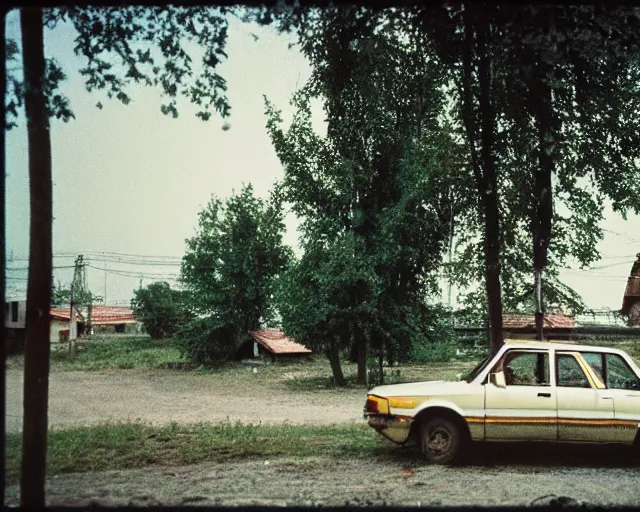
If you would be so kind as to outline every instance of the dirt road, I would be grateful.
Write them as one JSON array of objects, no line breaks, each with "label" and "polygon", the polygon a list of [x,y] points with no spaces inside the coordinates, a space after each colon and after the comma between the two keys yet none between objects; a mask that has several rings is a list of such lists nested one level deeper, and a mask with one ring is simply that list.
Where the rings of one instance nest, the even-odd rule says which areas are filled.
[{"label": "dirt road", "polygon": [[[527,505],[544,496],[570,497],[578,502],[601,505],[640,505],[640,466],[630,467],[602,457],[601,453],[565,466],[561,456],[550,455],[551,459],[526,464],[514,459],[532,457],[510,448],[508,455],[479,458],[475,465],[460,467],[429,466],[414,458],[391,457],[389,461],[356,461],[344,460],[337,463],[311,459],[283,459],[242,462],[231,464],[208,463],[185,467],[161,468],[62,475],[47,480],[48,505],[86,506],[94,501],[102,505],[181,505],[185,504],[202,505],[403,505],[411,506]],[[18,486],[7,488],[7,504],[17,503]],[[538,500],[540,504],[550,503],[547,499]]]},{"label": "dirt road", "polygon": [[[263,369],[255,376],[246,368],[247,377],[238,379],[227,373],[218,374],[161,370],[148,371],[118,370],[97,372],[71,371],[52,371],[50,378],[49,424],[51,428],[116,420],[140,420],[155,424],[175,422],[183,423],[231,421],[274,423],[328,424],[361,421],[365,394],[362,390],[295,392],[284,385],[283,375]],[[15,432],[21,429],[23,377],[22,370],[7,368],[6,431]]]}]

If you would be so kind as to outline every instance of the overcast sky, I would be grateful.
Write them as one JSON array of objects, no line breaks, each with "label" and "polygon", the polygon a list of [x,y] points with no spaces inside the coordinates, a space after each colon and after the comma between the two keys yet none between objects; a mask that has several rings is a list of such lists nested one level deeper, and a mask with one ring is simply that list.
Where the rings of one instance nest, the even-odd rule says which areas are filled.
[{"label": "overcast sky", "polygon": [[[285,123],[292,114],[288,103],[293,92],[304,84],[311,72],[308,62],[295,48],[287,49],[293,38],[276,34],[275,29],[231,21],[227,50],[229,58],[218,69],[228,82],[228,96],[232,107],[229,131],[222,131],[222,120],[215,116],[207,123],[194,117],[195,110],[185,101],[179,103],[180,117],[175,120],[160,113],[162,100],[158,90],[141,86],[129,89],[132,101],[127,107],[98,93],[88,93],[77,70],[85,63],[73,54],[74,29],[67,24],[45,32],[45,55],[58,59],[68,76],[61,89],[69,97],[76,119],[66,124],[58,120],[52,120],[53,196],[53,246],[55,267],[72,266],[74,254],[85,254],[91,266],[87,271],[89,288],[96,294],[105,294],[109,304],[127,304],[142,277],[145,285],[160,277],[177,278],[179,258],[184,254],[185,239],[193,235],[199,212],[213,194],[224,198],[250,181],[257,195],[266,197],[273,183],[284,174],[266,131],[263,94],[284,111]],[[610,267],[588,271],[566,270],[561,275],[563,281],[581,294],[589,307],[619,309],[634,255],[640,251],[640,218],[632,216],[627,222],[607,209],[602,227],[608,230],[599,247],[605,258],[594,266]],[[6,249],[9,268],[26,268],[28,252],[28,188],[26,131],[22,117],[17,128],[6,133]],[[7,297],[18,298],[26,287],[26,272],[8,269]],[[5,19],[7,37],[20,40],[18,11],[11,11]],[[296,245],[296,219],[289,215],[286,243]],[[72,269],[56,268],[53,275],[63,283],[71,281]],[[150,266],[125,262],[161,261],[162,265]],[[318,112],[316,126],[321,130],[322,119]],[[94,106],[100,100],[105,105],[101,111]],[[113,253],[138,255],[127,258]],[[256,42],[250,33],[260,36]]]}]

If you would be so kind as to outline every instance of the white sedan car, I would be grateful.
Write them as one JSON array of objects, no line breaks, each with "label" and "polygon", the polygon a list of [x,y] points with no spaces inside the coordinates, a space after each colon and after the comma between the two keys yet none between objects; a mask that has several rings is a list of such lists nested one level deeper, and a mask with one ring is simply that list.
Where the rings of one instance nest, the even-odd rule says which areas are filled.
[{"label": "white sedan car", "polygon": [[400,444],[417,441],[428,461],[444,464],[453,462],[469,441],[535,441],[617,443],[640,444],[640,369],[626,352],[611,348],[547,342],[508,341],[494,357],[486,358],[459,382],[436,381],[378,386],[369,391],[364,413],[370,426],[390,440]]}]

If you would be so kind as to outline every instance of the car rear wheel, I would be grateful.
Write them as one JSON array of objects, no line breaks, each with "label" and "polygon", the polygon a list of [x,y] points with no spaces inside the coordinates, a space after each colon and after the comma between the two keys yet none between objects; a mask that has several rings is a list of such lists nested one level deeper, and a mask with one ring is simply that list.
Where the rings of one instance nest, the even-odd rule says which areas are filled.
[{"label": "car rear wheel", "polygon": [[427,421],[421,425],[420,432],[421,449],[426,458],[432,463],[441,464],[450,464],[459,456],[462,444],[462,435],[459,428],[452,422],[443,418],[434,418]]}]

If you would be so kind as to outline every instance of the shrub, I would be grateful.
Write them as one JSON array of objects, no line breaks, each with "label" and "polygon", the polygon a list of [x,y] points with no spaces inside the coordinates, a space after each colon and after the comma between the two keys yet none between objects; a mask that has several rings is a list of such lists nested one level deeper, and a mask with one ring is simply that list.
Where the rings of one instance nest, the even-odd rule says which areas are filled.
[{"label": "shrub", "polygon": [[410,359],[413,362],[422,364],[429,363],[448,362],[456,355],[457,343],[452,339],[446,339],[442,341],[417,343],[413,345],[411,350]]},{"label": "shrub", "polygon": [[148,334],[155,339],[170,338],[182,324],[186,323],[191,317],[185,305],[184,293],[170,288],[169,284],[165,282],[155,282],[144,288],[136,290],[131,305],[137,319],[143,323]]},{"label": "shrub", "polygon": [[176,334],[177,342],[181,355],[194,363],[208,366],[220,364],[231,359],[237,347],[236,343],[235,328],[231,325],[220,325],[219,321],[211,317],[206,317],[193,320],[179,328]]}]

